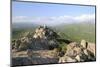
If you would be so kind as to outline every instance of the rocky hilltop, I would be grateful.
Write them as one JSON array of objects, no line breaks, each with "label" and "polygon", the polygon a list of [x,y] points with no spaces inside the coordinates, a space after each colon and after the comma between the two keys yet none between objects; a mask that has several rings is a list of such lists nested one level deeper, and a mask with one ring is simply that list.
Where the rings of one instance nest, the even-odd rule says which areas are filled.
[{"label": "rocky hilltop", "polygon": [[59,34],[55,31],[52,29],[44,25],[45,26],[40,26],[34,31],[30,32],[26,32],[26,35],[24,37],[14,40],[12,40],[12,66],[24,65],[28,65],[43,64],[58,63],[75,62],[81,62],[90,61],[94,61],[96,60],[95,49],[95,44],[93,43],[88,42],[84,40],[84,39],[80,41],[80,43],[75,42],[70,40],[65,39],[61,39]]}]

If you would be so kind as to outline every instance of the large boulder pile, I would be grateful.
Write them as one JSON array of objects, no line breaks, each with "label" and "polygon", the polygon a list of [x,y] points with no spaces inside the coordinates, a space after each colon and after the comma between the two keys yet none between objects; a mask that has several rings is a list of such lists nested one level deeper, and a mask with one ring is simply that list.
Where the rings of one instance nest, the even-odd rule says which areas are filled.
[{"label": "large boulder pile", "polygon": [[67,45],[66,47],[67,49],[63,56],[59,57],[59,63],[72,62],[78,62],[91,61],[95,61],[96,60],[95,53],[95,44],[92,43],[91,45],[90,43],[85,41],[86,40],[82,40],[81,43],[79,43],[73,42]]}]

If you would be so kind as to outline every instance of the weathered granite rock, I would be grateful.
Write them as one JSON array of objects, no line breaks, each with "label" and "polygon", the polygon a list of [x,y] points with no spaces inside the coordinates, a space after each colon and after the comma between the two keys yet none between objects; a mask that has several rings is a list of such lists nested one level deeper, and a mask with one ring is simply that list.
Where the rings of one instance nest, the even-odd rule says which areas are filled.
[{"label": "weathered granite rock", "polygon": [[81,43],[80,43],[83,48],[87,48],[87,44],[88,45],[86,41],[84,40],[82,40]]},{"label": "weathered granite rock", "polygon": [[88,49],[92,54],[93,52],[94,56],[96,56],[95,51],[96,53],[96,45],[93,43],[91,43],[89,42],[87,47],[87,51]]},{"label": "weathered granite rock", "polygon": [[62,56],[64,57],[60,57],[58,63],[62,63],[69,62],[76,62],[76,59],[74,59],[68,56]]}]

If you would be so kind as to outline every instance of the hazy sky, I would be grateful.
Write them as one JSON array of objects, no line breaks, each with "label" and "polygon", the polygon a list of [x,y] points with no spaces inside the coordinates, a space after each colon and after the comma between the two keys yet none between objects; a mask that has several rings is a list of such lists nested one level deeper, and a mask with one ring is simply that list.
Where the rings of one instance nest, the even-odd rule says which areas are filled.
[{"label": "hazy sky", "polygon": [[85,6],[73,5],[69,5],[53,4],[39,3],[23,2],[12,2],[12,18],[13,22],[28,22],[41,23],[48,24],[53,23],[57,24],[56,22],[60,21],[58,22],[60,23],[64,23],[80,21],[80,20],[83,21],[85,20],[90,21],[94,21],[95,17],[95,7],[93,6]]}]

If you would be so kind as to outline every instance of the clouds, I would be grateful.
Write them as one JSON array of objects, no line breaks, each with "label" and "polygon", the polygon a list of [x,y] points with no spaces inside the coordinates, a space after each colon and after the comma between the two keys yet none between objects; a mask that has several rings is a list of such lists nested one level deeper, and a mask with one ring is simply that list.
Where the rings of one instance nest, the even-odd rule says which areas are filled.
[{"label": "clouds", "polygon": [[12,22],[15,23],[21,23],[26,22],[31,23],[40,24],[53,25],[51,24],[56,25],[64,23],[74,23],[87,22],[93,22],[94,24],[95,20],[95,14],[82,14],[84,15],[76,16],[66,16],[68,15],[62,16],[57,16],[53,17],[55,16],[51,17],[35,17],[21,16],[16,16],[12,17]]},{"label": "clouds", "polygon": [[33,22],[31,21],[32,19],[32,18],[25,16],[16,16],[12,17],[12,22],[18,23],[27,22]]},{"label": "clouds", "polygon": [[86,14],[79,16],[75,17],[75,20],[82,22],[95,22],[95,14],[87,15]]}]

